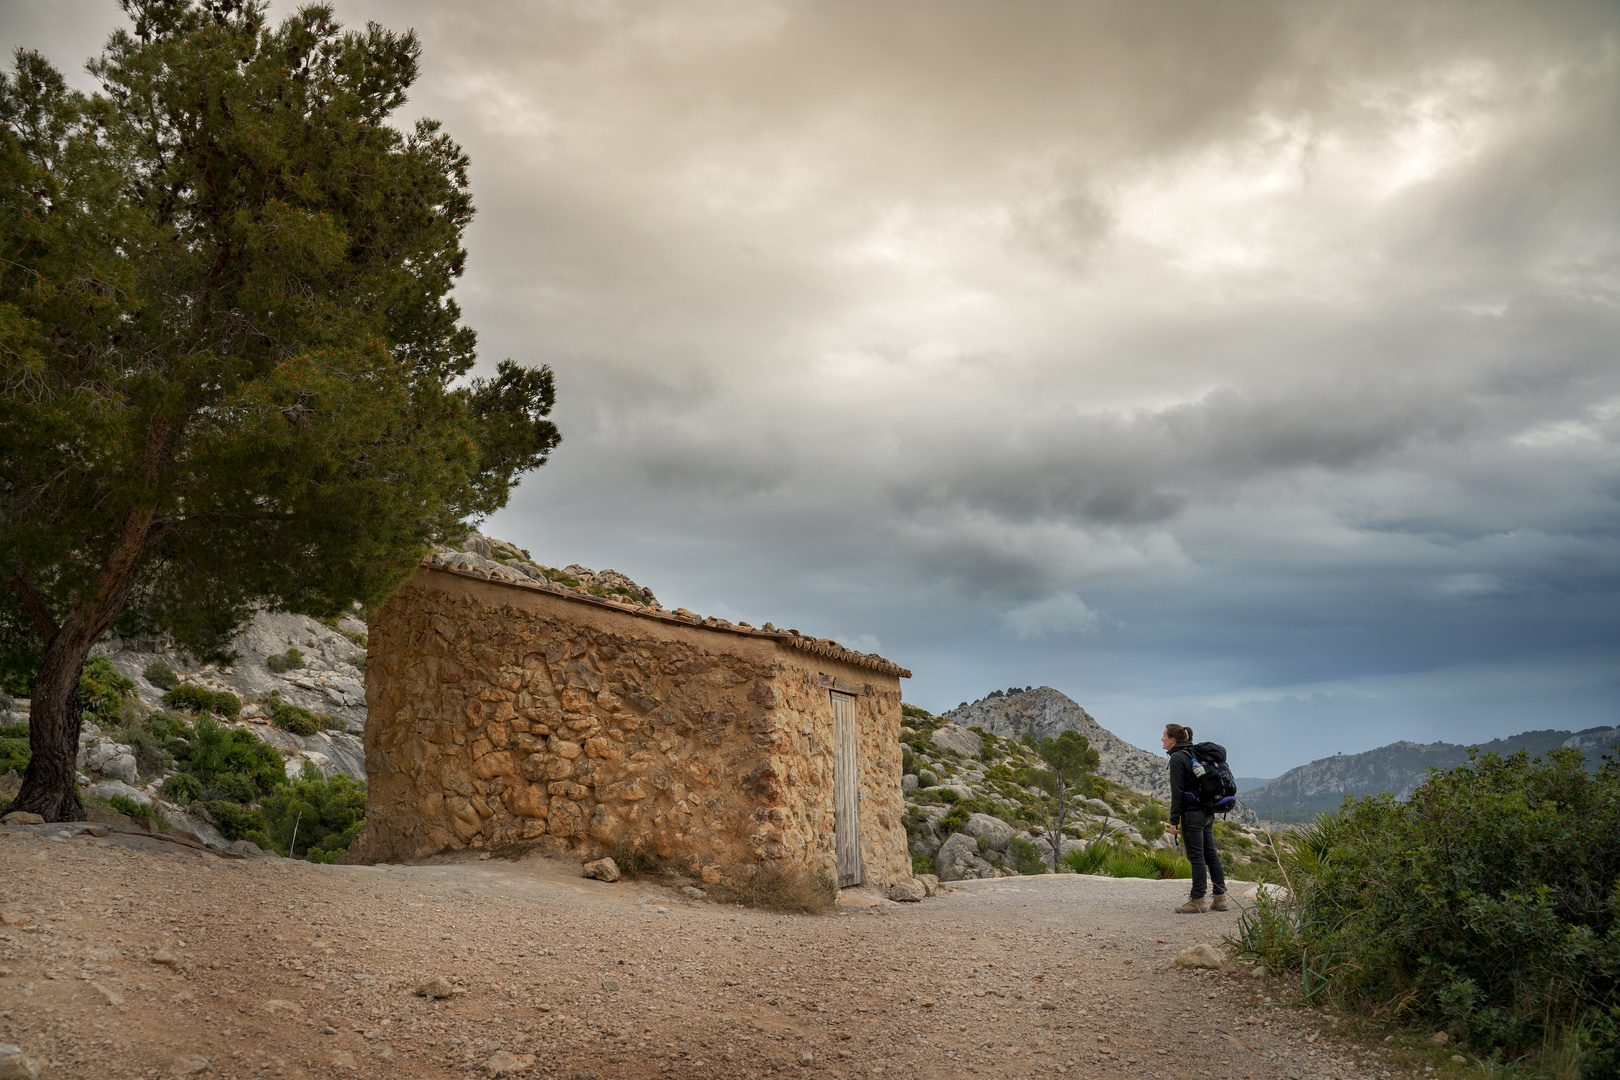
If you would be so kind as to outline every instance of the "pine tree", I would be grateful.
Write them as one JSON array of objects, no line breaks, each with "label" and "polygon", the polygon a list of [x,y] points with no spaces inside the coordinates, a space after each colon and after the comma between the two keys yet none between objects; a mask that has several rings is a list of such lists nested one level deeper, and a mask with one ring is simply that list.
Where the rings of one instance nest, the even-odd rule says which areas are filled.
[{"label": "pine tree", "polygon": [[343,30],[327,6],[310,6],[272,27],[259,0],[123,0],[133,26],[115,33],[90,68],[101,89],[81,95],[39,54],[19,50],[0,88],[0,564],[7,601],[0,613],[1,672],[33,667],[29,766],[15,806],[61,821],[83,817],[74,783],[79,671],[92,644],[115,627],[165,629],[198,658],[217,658],[258,606],[329,616],[386,595],[436,538],[503,505],[520,474],[543,463],[555,445],[552,372],[503,362],[493,380],[465,380],[475,360],[475,336],[449,294],[466,261],[461,237],[472,215],[465,154],[430,120],[404,132],[388,123],[416,76],[420,46],[412,33]]}]

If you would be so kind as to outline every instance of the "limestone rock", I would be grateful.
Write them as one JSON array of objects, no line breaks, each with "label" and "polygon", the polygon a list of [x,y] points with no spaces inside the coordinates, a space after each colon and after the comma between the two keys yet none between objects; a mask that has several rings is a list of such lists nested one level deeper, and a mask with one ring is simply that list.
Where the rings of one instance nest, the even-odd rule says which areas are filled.
[{"label": "limestone rock", "polygon": [[965,828],[966,833],[976,838],[984,837],[990,850],[1003,852],[1007,850],[1014,835],[1012,826],[998,818],[982,813],[975,813],[970,816]]},{"label": "limestone rock", "polygon": [[692,886],[685,886],[680,891],[682,895],[690,899],[705,899],[707,894],[702,890]]},{"label": "limestone rock", "polygon": [[426,979],[417,985],[415,992],[417,996],[435,999],[445,999],[451,997],[454,993],[454,988],[449,979],[443,976],[435,976]]},{"label": "limestone rock", "polygon": [[1217,946],[1206,943],[1200,943],[1181,950],[1177,955],[1175,961],[1178,966],[1214,970],[1219,970],[1225,962],[1225,956]]},{"label": "limestone rock", "polygon": [[483,1066],[490,1076],[499,1077],[512,1075],[528,1070],[534,1065],[536,1059],[534,1054],[525,1054],[515,1055],[503,1049],[495,1053],[485,1062]]},{"label": "limestone rock", "polygon": [[127,797],[142,806],[151,806],[153,802],[152,797],[120,780],[115,779],[101,781],[90,785],[87,790],[89,794],[106,799],[120,796]]},{"label": "limestone rock", "polygon": [[959,724],[948,723],[934,731],[929,740],[936,746],[954,751],[965,756],[971,757],[981,751],[983,743],[980,737]]},{"label": "limestone rock", "polygon": [[89,770],[128,784],[134,783],[137,778],[136,761],[131,747],[103,737],[95,737],[82,744],[77,762],[79,768]]},{"label": "limestone rock", "polygon": [[902,776],[901,786],[903,791],[912,791],[918,789],[919,785],[919,780],[918,775],[909,773]]},{"label": "limestone rock", "polygon": [[0,818],[0,823],[20,825],[43,824],[44,820],[41,815],[26,811],[13,811]]},{"label": "limestone rock", "polygon": [[1443,1046],[1448,1044],[1450,1040],[1449,1034],[1444,1031],[1437,1031],[1430,1036],[1429,1041],[1434,1045],[1439,1046]]},{"label": "limestone rock", "polygon": [[939,886],[939,879],[936,875],[930,874],[916,875],[915,879],[924,887],[926,897],[933,897],[938,894]]},{"label": "limestone rock", "polygon": [[979,856],[976,838],[960,833],[954,833],[941,847],[939,853],[935,858],[935,867],[940,881],[956,881],[991,876],[994,872],[994,867]]},{"label": "limestone rock", "polygon": [[39,1080],[41,1070],[38,1062],[28,1056],[16,1045],[0,1043],[0,1080]]},{"label": "limestone rock", "polygon": [[925,898],[928,894],[923,884],[914,877],[901,880],[890,886],[888,893],[890,899],[899,902],[918,902]]},{"label": "limestone rock", "polygon": [[622,875],[612,857],[606,857],[601,859],[585,863],[582,869],[585,877],[592,878],[606,882],[617,882]]},{"label": "limestone rock", "polygon": [[182,960],[177,954],[169,950],[160,950],[151,955],[150,962],[176,970],[182,966]]},{"label": "limestone rock", "polygon": [[212,1067],[205,1057],[194,1054],[187,1054],[176,1059],[169,1067],[169,1076],[174,1077],[182,1077],[198,1075],[212,1071]]}]

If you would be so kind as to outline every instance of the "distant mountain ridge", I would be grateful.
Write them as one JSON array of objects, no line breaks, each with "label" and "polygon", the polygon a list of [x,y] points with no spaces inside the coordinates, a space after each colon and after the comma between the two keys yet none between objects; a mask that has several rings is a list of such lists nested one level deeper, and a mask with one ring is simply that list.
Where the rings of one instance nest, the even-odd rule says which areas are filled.
[{"label": "distant mountain ridge", "polygon": [[1244,792],[1243,800],[1265,820],[1295,820],[1322,811],[1337,810],[1345,795],[1372,795],[1388,792],[1404,800],[1425,780],[1429,768],[1448,769],[1467,762],[1470,749],[1507,755],[1522,750],[1534,757],[1563,746],[1583,750],[1592,768],[1620,737],[1620,728],[1599,728],[1576,732],[1550,729],[1526,732],[1488,742],[1461,745],[1438,742],[1428,744],[1400,741],[1366,752],[1319,759],[1293,769],[1265,785]]},{"label": "distant mountain ridge", "polygon": [[[1061,731],[1072,730],[1084,736],[1099,755],[1098,774],[1131,789],[1169,802],[1170,794],[1167,759],[1132,745],[1099,724],[1085,709],[1053,687],[1043,686],[1019,691],[998,691],[985,698],[942,714],[944,718],[966,727],[977,726],[998,736],[1019,739],[1032,730],[1037,738],[1056,737]],[[1255,815],[1241,806],[1246,800],[1240,800],[1240,807],[1230,815],[1233,819],[1253,823]]]}]

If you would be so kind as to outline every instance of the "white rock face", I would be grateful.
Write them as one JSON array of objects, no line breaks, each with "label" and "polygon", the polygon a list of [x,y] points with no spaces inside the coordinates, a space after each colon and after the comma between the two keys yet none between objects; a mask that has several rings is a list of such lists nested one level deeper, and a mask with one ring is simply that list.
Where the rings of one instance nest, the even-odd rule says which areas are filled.
[{"label": "white rock face", "polygon": [[935,730],[930,737],[930,741],[936,746],[949,749],[968,757],[979,753],[983,745],[982,739],[962,725],[950,723]]}]

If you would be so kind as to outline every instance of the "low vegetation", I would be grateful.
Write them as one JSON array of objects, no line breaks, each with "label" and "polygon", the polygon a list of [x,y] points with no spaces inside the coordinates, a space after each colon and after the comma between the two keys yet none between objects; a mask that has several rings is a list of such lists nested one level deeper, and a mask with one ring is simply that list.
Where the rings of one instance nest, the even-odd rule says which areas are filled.
[{"label": "low vegetation", "polygon": [[1539,759],[1485,754],[1449,771],[1436,772],[1404,803],[1387,796],[1352,799],[1288,839],[1280,871],[1296,902],[1286,905],[1264,899],[1241,919],[1237,945],[1272,970],[1297,972],[1305,999],[1356,1007],[1377,1019],[1443,1032],[1482,1060],[1516,1068],[1522,1075],[1613,1076],[1620,1070],[1620,832],[1620,766],[1612,761],[1589,773],[1578,750],[1556,750]]}]

